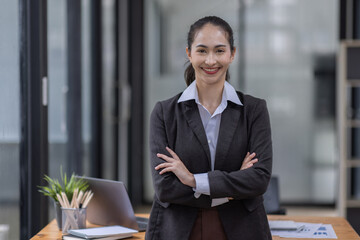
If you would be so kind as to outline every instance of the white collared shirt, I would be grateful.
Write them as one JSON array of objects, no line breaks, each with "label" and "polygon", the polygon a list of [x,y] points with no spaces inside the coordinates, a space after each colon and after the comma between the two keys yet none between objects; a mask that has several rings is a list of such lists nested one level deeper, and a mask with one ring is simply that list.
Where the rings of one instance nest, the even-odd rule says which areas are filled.
[{"label": "white collared shirt", "polygon": [[[210,152],[211,162],[211,170],[214,171],[215,161],[215,157],[216,149],[220,126],[222,112],[226,109],[229,100],[230,101],[238,105],[243,105],[240,100],[234,88],[226,81],[225,82],[221,102],[212,115],[210,113],[199,101],[198,93],[195,80],[188,86],[179,98],[178,103],[185,101],[194,99],[197,104],[202,122],[205,130],[208,142]],[[194,188],[195,193],[194,194],[197,199],[201,194],[210,195],[210,189],[208,177],[208,173],[202,173],[200,174],[194,174],[195,179],[196,183],[196,188]],[[212,200],[212,206],[216,206],[228,202],[228,198],[217,198]]]}]

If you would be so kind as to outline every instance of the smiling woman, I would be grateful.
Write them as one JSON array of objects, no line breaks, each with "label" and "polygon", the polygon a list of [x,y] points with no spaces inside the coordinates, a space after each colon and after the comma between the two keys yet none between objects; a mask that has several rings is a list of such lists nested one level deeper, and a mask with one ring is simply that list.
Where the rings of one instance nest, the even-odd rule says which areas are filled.
[{"label": "smiling woman", "polygon": [[[185,91],[167,100],[157,103],[151,115],[150,124],[150,147],[152,174],[155,190],[155,197],[146,235],[146,239],[217,239],[271,239],[267,218],[262,202],[262,195],[265,191],[271,175],[272,163],[272,147],[269,117],[265,101],[236,91],[225,79],[229,79],[228,68],[234,59],[236,50],[233,43],[233,33],[231,27],[221,18],[213,16],[200,19],[191,26],[188,36],[188,44],[186,51],[190,64],[185,72],[185,80],[188,86]],[[256,225],[260,231],[251,231],[250,225]]]},{"label": "smiling woman", "polygon": [[235,55],[235,47],[231,50],[229,42],[224,31],[219,27],[215,26],[211,24],[206,24],[202,29],[197,35],[192,44],[192,46],[185,48],[192,67],[195,69],[195,79],[200,82],[204,84],[210,84],[221,83],[225,78],[228,68],[230,64],[233,60]]},{"label": "smiling woman", "polygon": [[[228,39],[232,39],[232,30],[228,35],[221,27],[208,23],[205,24],[197,33],[195,38],[192,39],[192,44],[185,49],[191,64],[189,65],[190,71],[195,71],[195,79],[188,79],[187,83],[194,81],[196,78],[197,84],[197,88],[206,88],[206,91],[199,91],[199,100],[208,111],[213,114],[221,100],[219,92],[216,91],[221,91],[224,84],[224,80],[228,77],[228,69],[234,58],[236,50],[234,46],[229,44],[234,41]],[[210,96],[204,96],[203,94],[215,96],[219,96],[218,100]],[[196,25],[189,31],[191,32],[196,30]]]},{"label": "smiling woman", "polygon": [[[209,74],[215,74],[222,67],[223,71],[219,75],[223,76],[224,72],[226,72],[225,79],[229,80],[229,74],[228,69],[229,65],[233,60],[235,55],[236,49],[234,46],[233,32],[228,23],[219,21],[217,18],[213,18],[211,24],[205,19],[201,19],[192,25],[188,34],[187,46],[186,50],[190,63],[185,72],[185,80],[188,85],[197,78],[195,75],[195,68],[200,67],[196,64],[203,63],[202,69]],[[224,66],[220,66],[223,62]],[[218,63],[218,66],[213,65]],[[197,31],[200,29],[201,27],[201,31]],[[199,74],[201,71],[197,71]]]}]

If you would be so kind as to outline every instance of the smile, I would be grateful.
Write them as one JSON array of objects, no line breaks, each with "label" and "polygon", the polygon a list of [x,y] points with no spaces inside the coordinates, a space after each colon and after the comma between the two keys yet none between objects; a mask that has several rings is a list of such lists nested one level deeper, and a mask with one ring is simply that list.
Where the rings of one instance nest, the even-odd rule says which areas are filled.
[{"label": "smile", "polygon": [[202,68],[205,73],[210,74],[214,74],[218,72],[220,68]]}]

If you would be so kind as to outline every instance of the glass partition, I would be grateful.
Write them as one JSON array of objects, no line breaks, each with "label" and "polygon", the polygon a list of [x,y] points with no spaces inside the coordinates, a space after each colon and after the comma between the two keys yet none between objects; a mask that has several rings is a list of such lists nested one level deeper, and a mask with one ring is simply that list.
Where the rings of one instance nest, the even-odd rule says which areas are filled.
[{"label": "glass partition", "polygon": [[49,148],[49,175],[54,178],[60,178],[60,168],[62,168],[65,173],[67,168],[66,163],[66,148],[67,136],[66,101],[68,89],[67,82],[67,46],[66,7],[66,1],[60,0],[48,0],[48,68],[49,90],[48,120]]},{"label": "glass partition", "polygon": [[272,0],[270,1],[246,1],[245,29],[245,91],[256,96],[266,99],[271,117],[274,156],[273,167],[273,174],[279,177],[281,197],[282,202],[295,203],[335,203],[336,159],[335,110],[335,56],[337,45],[337,2],[333,0]]},{"label": "glass partition", "polygon": [[19,199],[20,185],[19,181],[20,177],[19,172],[20,167],[19,158],[20,126],[20,102],[19,57],[19,18],[18,1],[6,0],[0,0],[0,33],[0,113],[0,205],[0,236],[7,236],[7,239],[19,239],[20,227]]}]

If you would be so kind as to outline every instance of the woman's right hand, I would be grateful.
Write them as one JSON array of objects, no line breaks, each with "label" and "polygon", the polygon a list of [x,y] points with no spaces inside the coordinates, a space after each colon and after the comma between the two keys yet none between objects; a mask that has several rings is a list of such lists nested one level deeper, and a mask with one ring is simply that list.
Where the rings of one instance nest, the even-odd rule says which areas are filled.
[{"label": "woman's right hand", "polygon": [[256,153],[251,153],[251,155],[248,151],[247,154],[245,157],[240,170],[244,170],[251,167],[257,162],[258,162],[258,160],[256,157],[254,160],[254,158],[256,155]]}]

